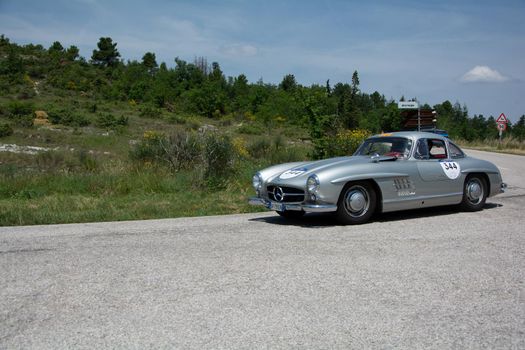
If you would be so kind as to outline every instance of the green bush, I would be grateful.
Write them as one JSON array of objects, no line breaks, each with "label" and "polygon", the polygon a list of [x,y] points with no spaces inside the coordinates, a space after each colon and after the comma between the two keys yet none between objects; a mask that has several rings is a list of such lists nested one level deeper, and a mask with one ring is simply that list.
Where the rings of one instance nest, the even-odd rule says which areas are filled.
[{"label": "green bush", "polygon": [[12,101],[7,104],[6,108],[8,116],[13,118],[23,116],[31,116],[33,112],[34,108],[33,104],[29,102],[16,101]]},{"label": "green bush", "polygon": [[78,154],[78,159],[80,164],[83,169],[90,172],[94,172],[98,170],[99,166],[99,164],[96,158],[91,154],[84,150],[81,150]]},{"label": "green bush", "polygon": [[267,138],[258,138],[248,144],[247,148],[249,153],[251,157],[256,158],[263,158],[270,154],[270,153],[272,146],[271,141]]},{"label": "green bush", "polygon": [[63,152],[53,151],[42,152],[37,154],[35,158],[36,165],[40,171],[53,172],[57,173],[64,170],[68,168],[66,165],[66,157]]},{"label": "green bush", "polygon": [[366,130],[358,129],[354,129],[352,130],[344,130],[337,133],[334,138],[330,140],[330,146],[328,149],[328,156],[334,157],[335,156],[347,156],[351,155],[356,151],[359,146],[366,138],[370,136],[370,132]]},{"label": "green bush", "polygon": [[150,104],[145,104],[139,107],[140,114],[139,112],[140,117],[153,118],[158,118],[162,117],[162,113],[161,109],[157,108],[154,106]]},{"label": "green bush", "polygon": [[248,143],[247,149],[250,156],[255,159],[263,159],[268,161],[273,164],[297,161],[303,160],[307,158],[308,148],[301,144],[297,145],[288,145],[283,136],[277,134],[273,139],[263,138],[256,139],[249,144]]},{"label": "green bush", "polygon": [[264,129],[260,125],[256,124],[244,124],[238,128],[237,131],[238,133],[250,135],[260,135],[264,133]]},{"label": "green bush", "polygon": [[205,184],[211,187],[221,187],[229,177],[236,173],[236,162],[238,155],[232,141],[228,136],[212,133],[204,135],[193,132],[178,132],[167,137],[159,133],[150,131],[145,133],[143,140],[136,144],[130,153],[131,158],[148,164],[155,163],[168,165],[173,171],[186,170],[194,171],[196,185]]},{"label": "green bush", "polygon": [[235,167],[236,154],[234,146],[231,140],[228,136],[211,133],[205,137],[204,157],[205,167],[204,177],[209,186],[219,186],[224,184],[224,180],[226,179],[235,173]]},{"label": "green bush", "polygon": [[170,114],[167,119],[167,120],[169,123],[178,124],[184,124],[186,123],[186,119],[183,117],[179,115],[175,114]]},{"label": "green bush", "polygon": [[191,166],[199,162],[202,151],[202,140],[194,133],[188,133],[180,132],[171,135],[167,140],[165,150],[167,158],[173,168],[177,170],[187,168],[191,168]]},{"label": "green bush", "polygon": [[136,161],[140,161],[146,163],[150,163],[159,160],[163,160],[163,150],[161,142],[165,139],[165,135],[152,131],[145,132],[142,140],[134,145],[130,152],[130,156],[132,160]]},{"label": "green bush", "polygon": [[91,123],[89,119],[83,115],[71,112],[70,110],[62,109],[52,110],[48,111],[49,120],[54,124],[58,124],[75,127],[82,127],[87,126]]},{"label": "green bush", "polygon": [[12,135],[14,131],[10,125],[6,123],[0,123],[0,137],[4,137]]},{"label": "green bush", "polygon": [[123,126],[127,126],[129,123],[129,119],[126,117],[122,116],[118,118],[113,115],[109,113],[102,113],[104,114],[99,114],[99,115],[96,120],[96,125],[101,128],[111,129]]},{"label": "green bush", "polygon": [[33,124],[33,119],[32,114],[34,109],[34,105],[31,102],[15,101],[8,102],[5,108],[3,108],[2,114],[7,115],[7,117],[11,119],[17,125],[24,127],[31,127]]}]

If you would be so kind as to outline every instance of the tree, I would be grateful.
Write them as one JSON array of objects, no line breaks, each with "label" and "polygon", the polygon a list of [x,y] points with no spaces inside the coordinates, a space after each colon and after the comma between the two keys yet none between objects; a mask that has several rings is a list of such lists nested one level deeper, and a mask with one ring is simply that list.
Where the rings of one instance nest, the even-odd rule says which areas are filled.
[{"label": "tree", "polygon": [[207,58],[202,56],[201,56],[193,58],[195,59],[193,64],[201,71],[203,75],[207,76],[208,75],[210,71],[210,67],[208,63]]},{"label": "tree", "polygon": [[55,41],[50,47],[48,50],[51,53],[62,53],[64,50],[64,48],[59,41]]},{"label": "tree", "polygon": [[62,60],[63,57],[65,52],[64,48],[59,41],[55,41],[49,48],[48,51],[50,56],[53,60],[54,62],[58,62]]},{"label": "tree", "polygon": [[244,74],[240,74],[234,81],[232,86],[233,102],[233,106],[236,111],[248,112],[249,108],[250,102],[249,96],[248,81]]},{"label": "tree", "polygon": [[333,95],[337,101],[337,115],[339,120],[343,127],[348,128],[354,128],[359,125],[359,121],[362,117],[362,112],[357,104],[357,97],[353,94],[354,88],[348,84],[337,83],[334,87],[333,91]]},{"label": "tree", "polygon": [[514,127],[512,131],[512,135],[517,138],[521,141],[525,140],[525,115],[522,115],[519,120]]},{"label": "tree", "polygon": [[279,88],[287,92],[291,92],[295,90],[297,88],[297,84],[295,78],[296,77],[292,74],[289,74],[285,76],[279,86]]},{"label": "tree", "polygon": [[110,37],[101,37],[97,44],[98,50],[94,50],[91,59],[93,64],[108,67],[112,67],[118,64],[120,55],[116,47],[118,43],[114,43]]},{"label": "tree", "polygon": [[213,62],[212,65],[212,72],[211,72],[209,77],[211,81],[225,83],[225,81],[223,73],[218,62]]},{"label": "tree", "polygon": [[359,85],[360,83],[357,70],[353,72],[352,79],[352,95],[355,96],[359,91]]},{"label": "tree", "polygon": [[8,46],[10,41],[9,38],[5,37],[3,33],[1,36],[0,34],[0,47],[4,46]]},{"label": "tree", "polygon": [[73,45],[66,50],[66,57],[69,61],[73,61],[77,59],[79,56],[79,48]]},{"label": "tree", "polygon": [[146,67],[150,73],[154,71],[157,67],[156,57],[154,53],[148,52],[146,52],[142,58],[142,65]]},{"label": "tree", "polygon": [[325,87],[327,96],[331,96],[332,90],[330,85],[330,81],[329,78],[326,82],[326,83]]},{"label": "tree", "polygon": [[12,81],[17,76],[24,71],[24,65],[23,61],[20,56],[13,47],[8,47],[8,51],[7,58],[3,60],[0,60],[0,74],[10,75]]},{"label": "tree", "polygon": [[371,102],[372,100],[373,108],[375,109],[384,108],[386,103],[386,100],[384,96],[382,95],[377,91],[376,91],[370,96]]}]

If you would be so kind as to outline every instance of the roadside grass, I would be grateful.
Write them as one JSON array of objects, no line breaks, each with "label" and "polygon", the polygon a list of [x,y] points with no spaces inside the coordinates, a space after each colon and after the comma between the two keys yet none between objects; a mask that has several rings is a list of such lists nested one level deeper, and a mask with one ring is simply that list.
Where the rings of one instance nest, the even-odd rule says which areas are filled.
[{"label": "roadside grass", "polygon": [[455,140],[461,147],[474,149],[478,150],[494,152],[521,155],[525,155],[525,140],[521,141],[515,138],[511,137],[504,137],[501,142],[497,139],[490,139],[471,141],[462,140],[462,139]]},{"label": "roadside grass", "polygon": [[252,194],[251,177],[256,168],[253,164],[244,164],[239,176],[229,179],[224,187],[212,188],[195,183],[195,171],[173,173],[164,168],[140,169],[123,169],[111,172],[74,174],[41,174],[36,177],[34,173],[20,174],[11,174],[3,169],[0,179],[0,225],[4,226],[104,221],[112,221],[226,214],[252,212],[258,210],[247,205],[247,198]]}]

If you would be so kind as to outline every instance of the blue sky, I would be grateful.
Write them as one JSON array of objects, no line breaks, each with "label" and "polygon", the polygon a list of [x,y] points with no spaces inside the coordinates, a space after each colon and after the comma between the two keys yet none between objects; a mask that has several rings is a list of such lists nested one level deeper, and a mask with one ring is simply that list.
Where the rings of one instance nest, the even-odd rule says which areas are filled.
[{"label": "blue sky", "polygon": [[262,78],[264,82],[279,83],[284,75],[292,73],[301,84],[348,82],[354,70],[359,72],[362,91],[371,93],[376,90],[395,101],[402,95],[433,105],[448,100],[467,105],[470,115],[477,114],[499,116],[503,111],[513,122],[525,113],[525,1],[450,1],[242,1],[155,1],[85,0],[0,0],[0,32],[18,44],[35,43],[48,47],[56,39],[65,46],[74,45],[79,47],[83,56],[89,59],[101,35],[112,37],[123,58],[140,60],[146,51],[155,52],[158,61],[173,66],[175,57],[190,61],[199,56],[205,56],[209,62],[218,61],[227,77],[244,73],[252,83]]}]

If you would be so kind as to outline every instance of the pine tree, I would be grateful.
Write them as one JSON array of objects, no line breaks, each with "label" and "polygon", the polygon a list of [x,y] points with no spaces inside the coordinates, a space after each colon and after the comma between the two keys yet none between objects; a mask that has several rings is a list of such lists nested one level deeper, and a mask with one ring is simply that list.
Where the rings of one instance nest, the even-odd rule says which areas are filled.
[{"label": "pine tree", "polygon": [[113,43],[112,39],[109,37],[101,37],[97,44],[98,50],[94,50],[91,59],[93,64],[102,66],[111,67],[116,66],[120,62],[119,60],[120,54],[116,48],[117,43]]}]

